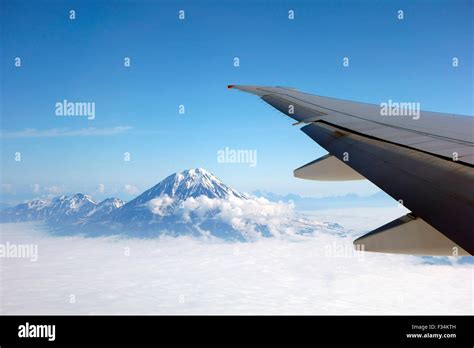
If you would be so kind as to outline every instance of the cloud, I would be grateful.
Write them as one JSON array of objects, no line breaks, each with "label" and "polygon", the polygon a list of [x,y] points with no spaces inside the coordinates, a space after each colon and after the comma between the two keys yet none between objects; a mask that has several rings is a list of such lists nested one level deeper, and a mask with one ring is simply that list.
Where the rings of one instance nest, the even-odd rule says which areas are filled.
[{"label": "cloud", "polygon": [[139,189],[135,186],[130,184],[125,184],[122,190],[127,194],[132,195],[139,193]]},{"label": "cloud", "polygon": [[[2,304],[0,314],[258,314],[371,315],[375,314],[398,315],[472,315],[472,265],[426,264],[422,259],[415,256],[366,253],[361,258],[329,251],[338,247],[351,249],[352,239],[323,233],[297,241],[269,238],[250,243],[207,241],[188,237],[147,239],[62,237],[45,235],[41,227],[27,224],[3,224],[1,236],[12,244],[38,244],[38,262],[32,262],[28,259],[2,258]],[[77,301],[71,305],[68,300],[71,293],[75,294]]]},{"label": "cloud", "polygon": [[207,219],[219,220],[229,225],[234,229],[242,233],[245,238],[252,240],[260,237],[267,232],[274,237],[289,236],[295,236],[307,231],[309,225],[312,231],[324,230],[328,225],[316,221],[306,219],[295,211],[293,203],[271,202],[265,198],[250,197],[246,199],[242,199],[232,196],[225,198],[210,198],[204,195],[195,198],[191,197],[178,205],[167,195],[149,201],[148,207],[152,213],[162,216],[172,214],[180,216],[183,221],[198,223]]},{"label": "cloud", "polygon": [[103,194],[105,191],[105,185],[103,184],[99,184],[97,188],[97,192]]},{"label": "cloud", "polygon": [[45,191],[50,193],[53,194],[58,194],[62,192],[63,192],[64,189],[60,186],[54,185],[53,186],[47,187],[46,186]]},{"label": "cloud", "polygon": [[148,206],[152,213],[157,215],[164,216],[168,214],[168,209],[174,202],[173,198],[172,198],[167,195],[164,195],[157,198],[153,199],[148,202]]},{"label": "cloud", "polygon": [[185,219],[191,214],[196,214],[200,216],[204,216],[210,212],[217,212],[215,217],[229,224],[235,229],[245,233],[245,234],[254,236],[258,234],[257,229],[258,226],[266,226],[271,234],[275,236],[283,234],[295,234],[296,229],[290,227],[290,222],[293,222],[297,217],[292,203],[275,202],[271,202],[264,198],[250,198],[245,200],[231,196],[225,199],[211,199],[206,196],[200,196],[196,198],[190,198],[183,202],[182,206],[180,207]]},{"label": "cloud", "polygon": [[98,128],[92,127],[77,129],[61,128],[57,128],[41,130],[31,128],[20,131],[2,132],[0,134],[0,138],[27,138],[50,137],[72,137],[77,136],[81,137],[94,136],[111,136],[125,133],[132,129],[132,127],[126,126],[117,126],[110,128]]},{"label": "cloud", "polygon": [[33,184],[32,187],[32,192],[35,193],[39,193],[41,188],[39,184]]}]

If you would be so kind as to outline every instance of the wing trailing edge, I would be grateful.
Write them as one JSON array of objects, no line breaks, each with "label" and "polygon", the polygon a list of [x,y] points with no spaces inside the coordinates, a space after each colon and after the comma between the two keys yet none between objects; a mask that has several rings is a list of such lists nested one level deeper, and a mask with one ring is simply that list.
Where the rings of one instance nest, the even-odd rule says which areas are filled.
[{"label": "wing trailing edge", "polygon": [[333,155],[328,154],[294,170],[294,176],[301,179],[324,181],[342,181],[361,180],[365,179],[364,177]]},{"label": "wing trailing edge", "polygon": [[390,253],[408,254],[417,255],[452,256],[466,256],[470,254],[465,250],[420,218],[417,218],[410,213],[380,227],[373,231],[355,240],[353,243],[356,250]]}]

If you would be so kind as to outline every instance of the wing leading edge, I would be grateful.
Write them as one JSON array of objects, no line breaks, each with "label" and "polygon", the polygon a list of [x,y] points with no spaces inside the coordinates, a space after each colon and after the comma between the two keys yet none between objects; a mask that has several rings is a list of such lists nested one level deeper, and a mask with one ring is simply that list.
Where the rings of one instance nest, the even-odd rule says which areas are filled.
[{"label": "wing leading edge", "polygon": [[400,117],[381,117],[380,106],[317,96],[282,87],[265,87],[229,85],[234,88],[255,94],[278,110],[296,120],[298,124],[306,124],[301,130],[330,153],[295,170],[296,177],[314,180],[355,180],[367,178],[412,211],[409,215],[398,219],[371,232],[354,241],[357,248],[372,251],[429,255],[474,255],[473,225],[474,207],[474,151],[473,136],[474,128],[473,117],[421,111],[419,119]]}]

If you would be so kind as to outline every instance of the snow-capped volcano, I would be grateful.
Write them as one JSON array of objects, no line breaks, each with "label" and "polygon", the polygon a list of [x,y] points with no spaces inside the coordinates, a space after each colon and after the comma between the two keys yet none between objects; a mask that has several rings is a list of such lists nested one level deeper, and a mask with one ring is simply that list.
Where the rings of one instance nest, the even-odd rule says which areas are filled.
[{"label": "snow-capped volcano", "polygon": [[180,224],[180,221],[168,221],[180,208],[186,200],[201,197],[206,197],[210,199],[226,199],[230,197],[237,199],[247,199],[246,195],[235,190],[226,185],[213,174],[202,168],[196,168],[187,170],[170,175],[156,185],[144,192],[136,198],[126,204],[112,214],[112,220],[126,225],[130,227],[143,229],[156,228],[157,224],[163,226],[165,224],[167,229],[172,228],[171,224]]},{"label": "snow-capped volcano", "polygon": [[143,193],[128,204],[130,205],[143,204],[155,198],[165,195],[177,201],[183,201],[191,197],[195,198],[203,195],[209,198],[225,198],[232,196],[239,198],[246,199],[245,195],[231,188],[225,184],[213,174],[202,168],[195,168],[172,174],[153,187]]}]

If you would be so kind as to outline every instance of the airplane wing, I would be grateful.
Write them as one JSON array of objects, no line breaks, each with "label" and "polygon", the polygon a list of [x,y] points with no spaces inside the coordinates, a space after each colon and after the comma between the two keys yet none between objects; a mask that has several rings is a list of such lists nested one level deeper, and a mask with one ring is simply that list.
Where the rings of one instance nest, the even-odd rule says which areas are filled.
[{"label": "airplane wing", "polygon": [[355,240],[354,245],[358,250],[423,255],[447,255],[451,256],[474,255],[474,117],[423,111],[404,103],[387,102],[380,105],[362,103],[313,95],[284,87],[267,87],[235,85],[229,87],[254,94],[278,110],[297,121],[294,125],[304,125],[301,130],[330,153],[295,170],[294,175],[299,178],[314,180],[351,180],[368,179],[406,207],[411,213],[393,221]]}]

